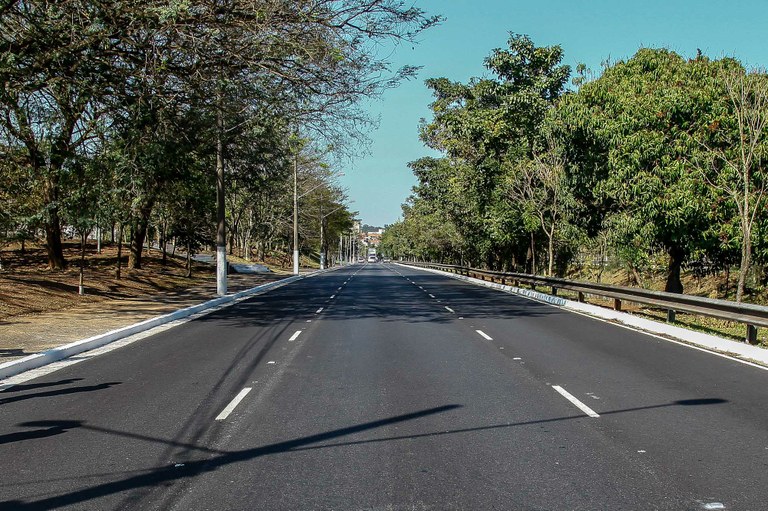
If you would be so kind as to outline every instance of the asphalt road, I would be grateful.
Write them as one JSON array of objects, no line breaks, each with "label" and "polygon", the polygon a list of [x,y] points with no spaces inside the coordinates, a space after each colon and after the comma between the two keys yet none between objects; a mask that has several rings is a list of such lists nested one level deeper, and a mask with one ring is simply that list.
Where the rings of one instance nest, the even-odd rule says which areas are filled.
[{"label": "asphalt road", "polygon": [[768,510],[768,371],[522,298],[410,268],[380,264],[351,266],[291,284],[0,393],[0,509],[343,510]]}]

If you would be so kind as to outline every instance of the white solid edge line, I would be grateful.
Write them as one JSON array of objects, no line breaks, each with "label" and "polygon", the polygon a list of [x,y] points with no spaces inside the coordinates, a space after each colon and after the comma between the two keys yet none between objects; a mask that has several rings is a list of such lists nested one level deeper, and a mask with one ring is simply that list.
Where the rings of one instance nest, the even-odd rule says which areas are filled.
[{"label": "white solid edge line", "polygon": [[454,313],[456,312],[451,308],[447,306],[445,306],[445,310],[446,308],[449,312]]},{"label": "white solid edge line", "polygon": [[226,419],[237,406],[253,388],[247,387],[239,392],[235,397],[224,409],[216,418],[215,420],[219,421]]},{"label": "white solid edge line", "polygon": [[584,312],[550,304],[533,298],[525,297],[538,302],[560,308],[569,312],[609,324],[664,341],[670,342],[685,347],[706,353],[746,365],[766,371],[768,371],[768,366],[762,365],[717,351],[713,348],[708,348],[693,344],[693,341],[686,341],[675,339],[634,327],[623,323],[611,321],[607,319],[592,315]]},{"label": "white solid edge line", "polygon": [[552,388],[564,397],[587,415],[593,418],[601,417],[596,412],[580,401],[575,397],[563,388],[561,386],[553,385]]},{"label": "white solid edge line", "polygon": [[295,341],[299,336],[302,332],[301,330],[297,331],[289,338],[289,341]]},{"label": "white solid edge line", "polygon": [[492,341],[493,339],[488,335],[481,330],[476,330],[477,333],[481,336],[487,340]]}]

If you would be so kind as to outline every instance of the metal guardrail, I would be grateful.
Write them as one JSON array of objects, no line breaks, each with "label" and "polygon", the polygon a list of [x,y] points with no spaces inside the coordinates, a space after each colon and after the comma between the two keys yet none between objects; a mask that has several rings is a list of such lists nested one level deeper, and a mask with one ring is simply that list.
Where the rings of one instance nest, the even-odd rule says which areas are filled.
[{"label": "metal guardrail", "polygon": [[622,300],[639,304],[656,306],[667,310],[667,322],[675,322],[675,312],[683,312],[742,323],[746,325],[745,341],[751,344],[757,344],[757,327],[768,327],[768,307],[689,295],[671,293],[619,286],[599,284],[526,274],[501,272],[444,264],[413,262],[403,262],[403,264],[436,269],[519,287],[521,283],[529,285],[533,290],[537,286],[550,287],[554,296],[559,289],[577,292],[578,301],[584,302],[585,295],[590,295],[614,299],[614,310],[621,310]]}]

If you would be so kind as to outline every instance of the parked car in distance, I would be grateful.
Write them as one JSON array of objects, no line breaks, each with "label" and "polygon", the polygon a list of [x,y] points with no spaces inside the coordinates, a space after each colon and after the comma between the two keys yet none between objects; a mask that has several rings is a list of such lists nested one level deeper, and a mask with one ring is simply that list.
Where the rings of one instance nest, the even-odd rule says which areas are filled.
[{"label": "parked car in distance", "polygon": [[368,262],[370,263],[374,263],[378,260],[377,259],[375,255],[369,255],[368,258]]}]

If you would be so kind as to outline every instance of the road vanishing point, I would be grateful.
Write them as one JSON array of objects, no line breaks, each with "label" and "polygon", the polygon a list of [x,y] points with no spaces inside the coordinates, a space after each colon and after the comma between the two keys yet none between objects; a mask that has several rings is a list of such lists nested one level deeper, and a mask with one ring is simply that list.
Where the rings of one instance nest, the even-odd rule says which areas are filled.
[{"label": "road vanishing point", "polygon": [[768,370],[520,297],[410,267],[378,263],[351,265],[280,287],[0,392],[0,510],[361,510],[380,511],[467,510],[768,510]]}]

